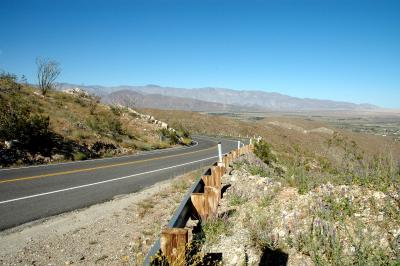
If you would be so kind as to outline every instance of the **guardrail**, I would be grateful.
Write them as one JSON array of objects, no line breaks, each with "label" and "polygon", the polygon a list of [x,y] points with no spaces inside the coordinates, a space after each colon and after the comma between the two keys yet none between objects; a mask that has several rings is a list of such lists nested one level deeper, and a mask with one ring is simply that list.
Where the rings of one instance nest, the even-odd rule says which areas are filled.
[{"label": "guardrail", "polygon": [[218,208],[221,198],[221,191],[222,187],[221,178],[225,173],[231,162],[239,156],[253,151],[255,145],[249,144],[241,147],[238,144],[238,148],[222,156],[220,152],[219,160],[206,170],[200,179],[195,182],[186,194],[180,204],[167,226],[162,230],[160,239],[156,241],[148,253],[146,257],[143,265],[147,266],[153,264],[153,260],[162,256],[168,261],[169,265],[175,265],[178,261],[185,257],[186,248],[189,242],[188,237],[189,229],[184,228],[190,217],[204,222],[217,216]]}]

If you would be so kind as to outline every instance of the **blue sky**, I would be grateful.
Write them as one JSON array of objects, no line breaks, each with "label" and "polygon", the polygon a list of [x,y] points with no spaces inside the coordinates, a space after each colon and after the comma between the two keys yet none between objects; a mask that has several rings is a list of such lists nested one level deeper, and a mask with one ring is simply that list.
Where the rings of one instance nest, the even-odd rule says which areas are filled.
[{"label": "blue sky", "polygon": [[62,71],[59,81],[81,84],[116,85],[134,85],[155,84],[188,88],[211,86],[238,89],[255,89],[278,92],[294,96],[349,101],[358,103],[367,102],[386,107],[400,108],[400,1],[314,0],[296,1],[292,0],[270,1],[193,1],[187,0],[183,1],[88,1],[61,0],[49,1],[12,1],[2,0],[0,6],[0,69],[20,75],[25,74],[30,82],[35,82],[35,58],[39,56],[55,59],[61,63]]}]

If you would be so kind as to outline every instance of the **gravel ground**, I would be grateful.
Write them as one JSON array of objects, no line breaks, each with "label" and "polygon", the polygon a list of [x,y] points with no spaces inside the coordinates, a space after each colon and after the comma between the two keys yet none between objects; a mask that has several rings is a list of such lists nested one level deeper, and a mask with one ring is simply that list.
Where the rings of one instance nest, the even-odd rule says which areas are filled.
[{"label": "gravel ground", "polygon": [[69,265],[73,264],[88,265],[98,264],[103,265],[140,265],[150,247],[159,236],[162,227],[167,224],[174,211],[179,204],[184,194],[195,178],[199,176],[202,171],[195,171],[168,181],[159,183],[147,189],[137,193],[119,196],[108,202],[92,206],[88,208],[67,213],[23,225],[0,233],[0,265]]}]

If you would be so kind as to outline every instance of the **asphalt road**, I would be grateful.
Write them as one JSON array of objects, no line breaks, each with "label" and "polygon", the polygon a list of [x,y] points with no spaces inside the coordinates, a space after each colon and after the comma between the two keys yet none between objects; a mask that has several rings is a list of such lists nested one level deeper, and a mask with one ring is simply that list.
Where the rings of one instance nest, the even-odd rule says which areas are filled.
[{"label": "asphalt road", "polygon": [[136,192],[156,183],[195,169],[209,165],[217,160],[217,142],[221,141],[224,154],[237,147],[237,141],[200,137],[196,137],[197,144],[190,147],[186,147],[148,152],[143,154],[111,158],[38,166],[25,167],[0,170],[0,231],[9,228],[38,219],[89,206],[109,200],[118,195]]}]

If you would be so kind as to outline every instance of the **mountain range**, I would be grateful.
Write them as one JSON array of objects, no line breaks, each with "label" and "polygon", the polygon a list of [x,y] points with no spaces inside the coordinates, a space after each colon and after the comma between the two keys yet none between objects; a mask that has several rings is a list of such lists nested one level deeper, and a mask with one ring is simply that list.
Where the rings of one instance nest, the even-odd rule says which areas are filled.
[{"label": "mountain range", "polygon": [[63,83],[58,85],[60,89],[74,88],[78,87],[87,91],[98,95],[102,97],[102,101],[109,103],[127,105],[143,108],[173,109],[195,111],[288,111],[292,112],[301,111],[308,111],[363,110],[370,110],[379,109],[379,107],[369,104],[358,104],[347,102],[294,97],[278,93],[252,90],[237,90],[211,87],[190,89],[170,87],[164,87],[156,85],[136,86],[119,86],[115,87],[95,86],[88,86]]}]

